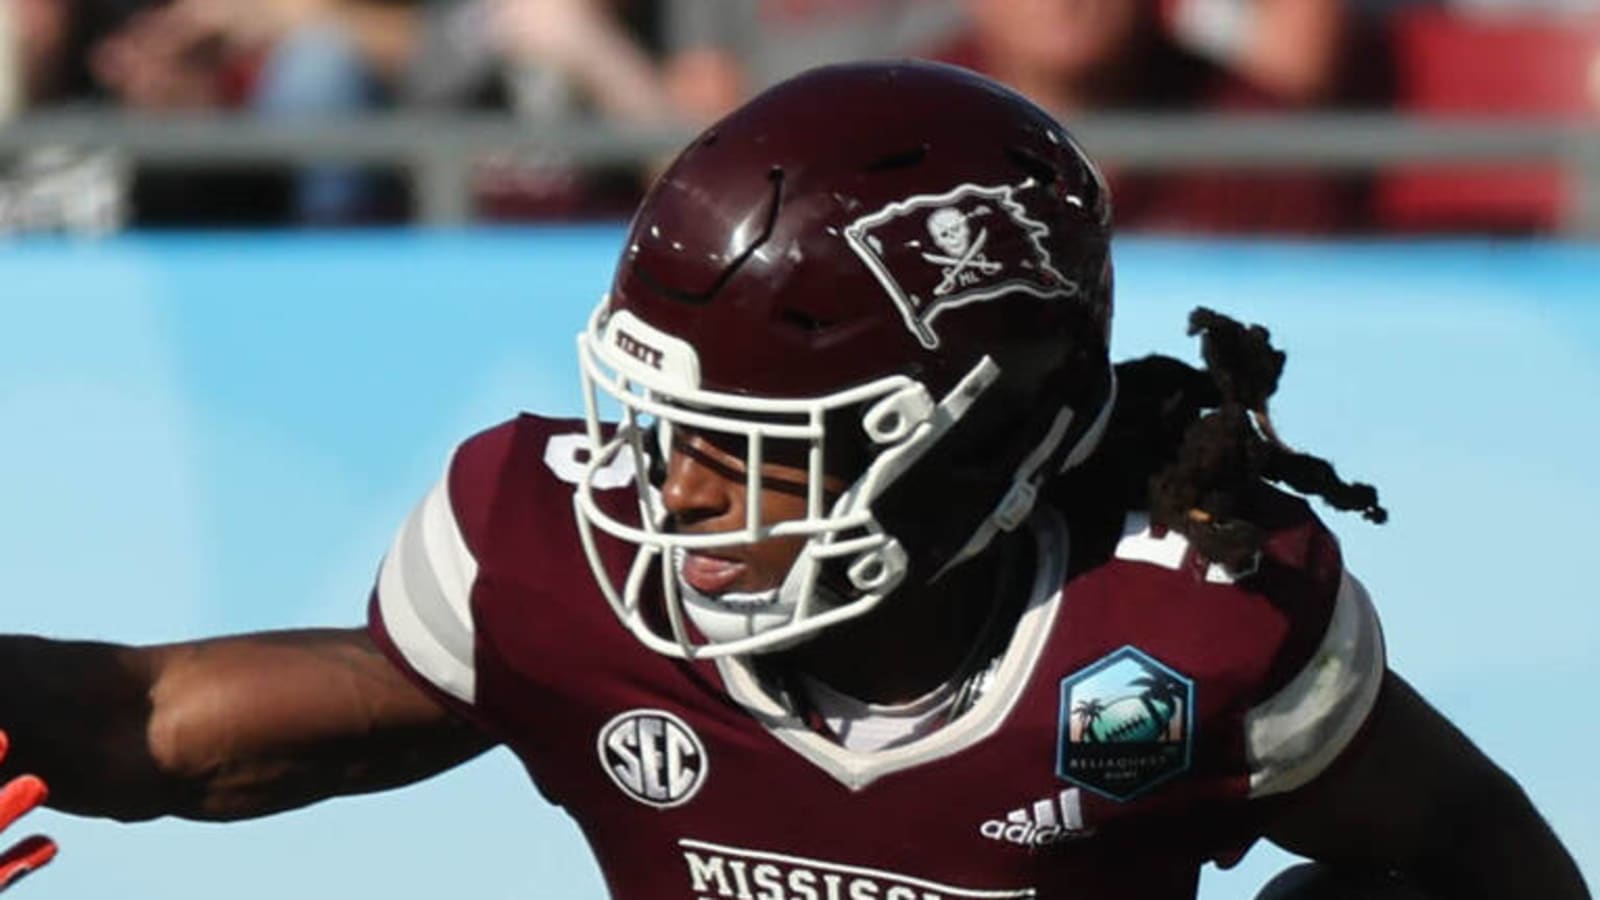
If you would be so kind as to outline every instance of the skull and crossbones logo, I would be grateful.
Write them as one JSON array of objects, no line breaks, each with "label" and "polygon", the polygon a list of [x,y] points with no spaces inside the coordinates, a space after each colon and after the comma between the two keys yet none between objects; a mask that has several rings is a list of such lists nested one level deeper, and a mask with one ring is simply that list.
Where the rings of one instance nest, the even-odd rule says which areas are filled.
[{"label": "skull and crossbones logo", "polygon": [[930,214],[926,223],[929,234],[942,253],[922,253],[923,258],[942,267],[943,278],[933,291],[935,296],[942,296],[961,286],[973,283],[979,275],[993,275],[1002,269],[1001,263],[989,260],[982,253],[988,237],[987,229],[980,228],[974,237],[967,215],[955,207],[941,207]]}]

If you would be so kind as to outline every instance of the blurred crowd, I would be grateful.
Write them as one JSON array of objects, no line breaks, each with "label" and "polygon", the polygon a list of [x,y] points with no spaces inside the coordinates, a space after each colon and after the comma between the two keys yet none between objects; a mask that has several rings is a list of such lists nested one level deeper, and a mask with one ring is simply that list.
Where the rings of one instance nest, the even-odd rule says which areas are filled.
[{"label": "blurred crowd", "polygon": [[[535,130],[591,117],[623,126],[703,125],[773,82],[818,63],[866,57],[917,56],[965,65],[1008,83],[1068,120],[1087,112],[1394,110],[1417,114],[1596,119],[1600,105],[1600,0],[0,0],[0,122],[29,112],[86,109],[154,116],[220,112],[284,122],[343,119],[375,111],[504,110]],[[1540,166],[1400,169],[1372,174],[1290,169],[1159,172],[1107,167],[1121,227],[1165,231],[1315,233],[1360,230],[1540,232],[1557,227],[1570,200],[1559,171]],[[415,205],[404,173],[330,161],[309,167],[214,167],[144,162],[132,168],[113,154],[30,147],[0,168],[0,232],[48,219],[46,198],[70,196],[89,227],[381,223],[407,221]],[[628,213],[653,167],[594,166],[570,155],[518,153],[476,160],[469,188],[477,215],[502,220],[614,218]]]}]

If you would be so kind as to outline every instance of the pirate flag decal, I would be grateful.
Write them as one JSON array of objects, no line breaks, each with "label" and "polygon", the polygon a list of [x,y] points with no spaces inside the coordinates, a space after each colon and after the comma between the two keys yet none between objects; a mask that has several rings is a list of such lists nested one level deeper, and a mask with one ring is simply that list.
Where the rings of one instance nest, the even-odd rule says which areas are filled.
[{"label": "pirate flag decal", "polygon": [[1080,288],[1054,268],[1042,240],[1050,232],[1045,224],[1031,217],[1013,194],[1035,186],[1031,179],[1019,185],[985,186],[966,184],[938,195],[916,195],[853,221],[844,231],[845,239],[875,275],[901,311],[909,328],[929,350],[940,346],[934,320],[947,309],[995,299],[1015,290],[1043,298],[1075,296]]}]

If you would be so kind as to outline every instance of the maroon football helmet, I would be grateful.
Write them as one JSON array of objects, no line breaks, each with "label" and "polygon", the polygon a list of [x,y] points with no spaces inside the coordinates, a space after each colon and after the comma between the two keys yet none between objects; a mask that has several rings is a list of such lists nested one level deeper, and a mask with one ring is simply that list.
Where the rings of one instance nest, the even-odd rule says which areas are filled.
[{"label": "maroon football helmet", "polygon": [[[770,650],[868,610],[890,592],[928,583],[1026,519],[1041,482],[1086,457],[1103,429],[1115,388],[1106,350],[1111,308],[1108,198],[1100,173],[1057,121],[1020,95],[963,69],[919,62],[875,62],[819,68],[770,89],[693,140],[653,187],[635,217],[610,291],[580,339],[593,448],[577,512],[602,588],[634,633],[660,651],[694,657]],[[594,503],[593,492],[630,457],[636,472],[659,466],[664,434],[682,426],[725,435],[747,455],[751,525],[734,533],[675,534],[649,477],[639,479],[641,523],[619,521]],[[708,597],[685,590],[674,563],[683,553],[786,535],[806,535],[806,547],[782,587],[762,594]],[[811,474],[808,516],[802,520],[760,526],[758,470],[778,442],[798,442]],[[632,573],[618,588],[600,567],[593,527],[641,546]],[[668,600],[670,635],[651,627],[639,600],[657,568]],[[823,471],[851,484],[839,497],[823,495]],[[622,421],[609,437],[599,422],[610,411]]]}]

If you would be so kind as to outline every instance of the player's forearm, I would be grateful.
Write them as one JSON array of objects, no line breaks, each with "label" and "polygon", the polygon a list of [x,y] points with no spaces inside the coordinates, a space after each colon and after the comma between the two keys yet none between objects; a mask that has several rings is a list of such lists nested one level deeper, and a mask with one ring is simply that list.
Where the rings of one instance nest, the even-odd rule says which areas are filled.
[{"label": "player's forearm", "polygon": [[133,820],[156,817],[175,804],[181,786],[165,775],[152,757],[146,736],[151,709],[150,690],[152,675],[147,659],[139,649],[103,643],[55,641],[25,636],[0,636],[0,726],[10,734],[12,750],[0,778],[31,771],[51,785],[51,806],[78,814]]},{"label": "player's forearm", "polygon": [[1478,785],[1479,798],[1466,804],[1449,828],[1442,828],[1440,840],[1417,862],[1411,878],[1442,900],[1491,900],[1536,897],[1546,900],[1589,900],[1590,894],[1573,859],[1524,793],[1511,779],[1497,772]]},{"label": "player's forearm", "polygon": [[222,820],[250,818],[301,807],[332,797],[390,789],[436,774],[485,750],[489,742],[411,685],[375,647],[363,628],[284,631],[207,640],[161,648],[160,673],[151,690],[153,706],[148,742],[163,771],[184,787],[171,794],[178,802],[169,812],[189,819]]},{"label": "player's forearm", "polygon": [[33,772],[51,785],[51,806],[73,813],[132,820],[168,815],[207,820],[236,820],[301,807],[330,797],[389,789],[432,775],[482,752],[490,743],[409,684],[377,650],[363,629],[322,629],[255,634],[144,648],[0,636],[0,726],[12,735],[13,757],[6,762],[6,774]]},{"label": "player's forearm", "polygon": [[1296,795],[1269,826],[1269,836],[1286,849],[1338,867],[1398,872],[1439,900],[1508,900],[1529,897],[1586,900],[1590,897],[1570,856],[1515,781],[1397,675],[1389,673],[1359,749],[1323,777]]}]

